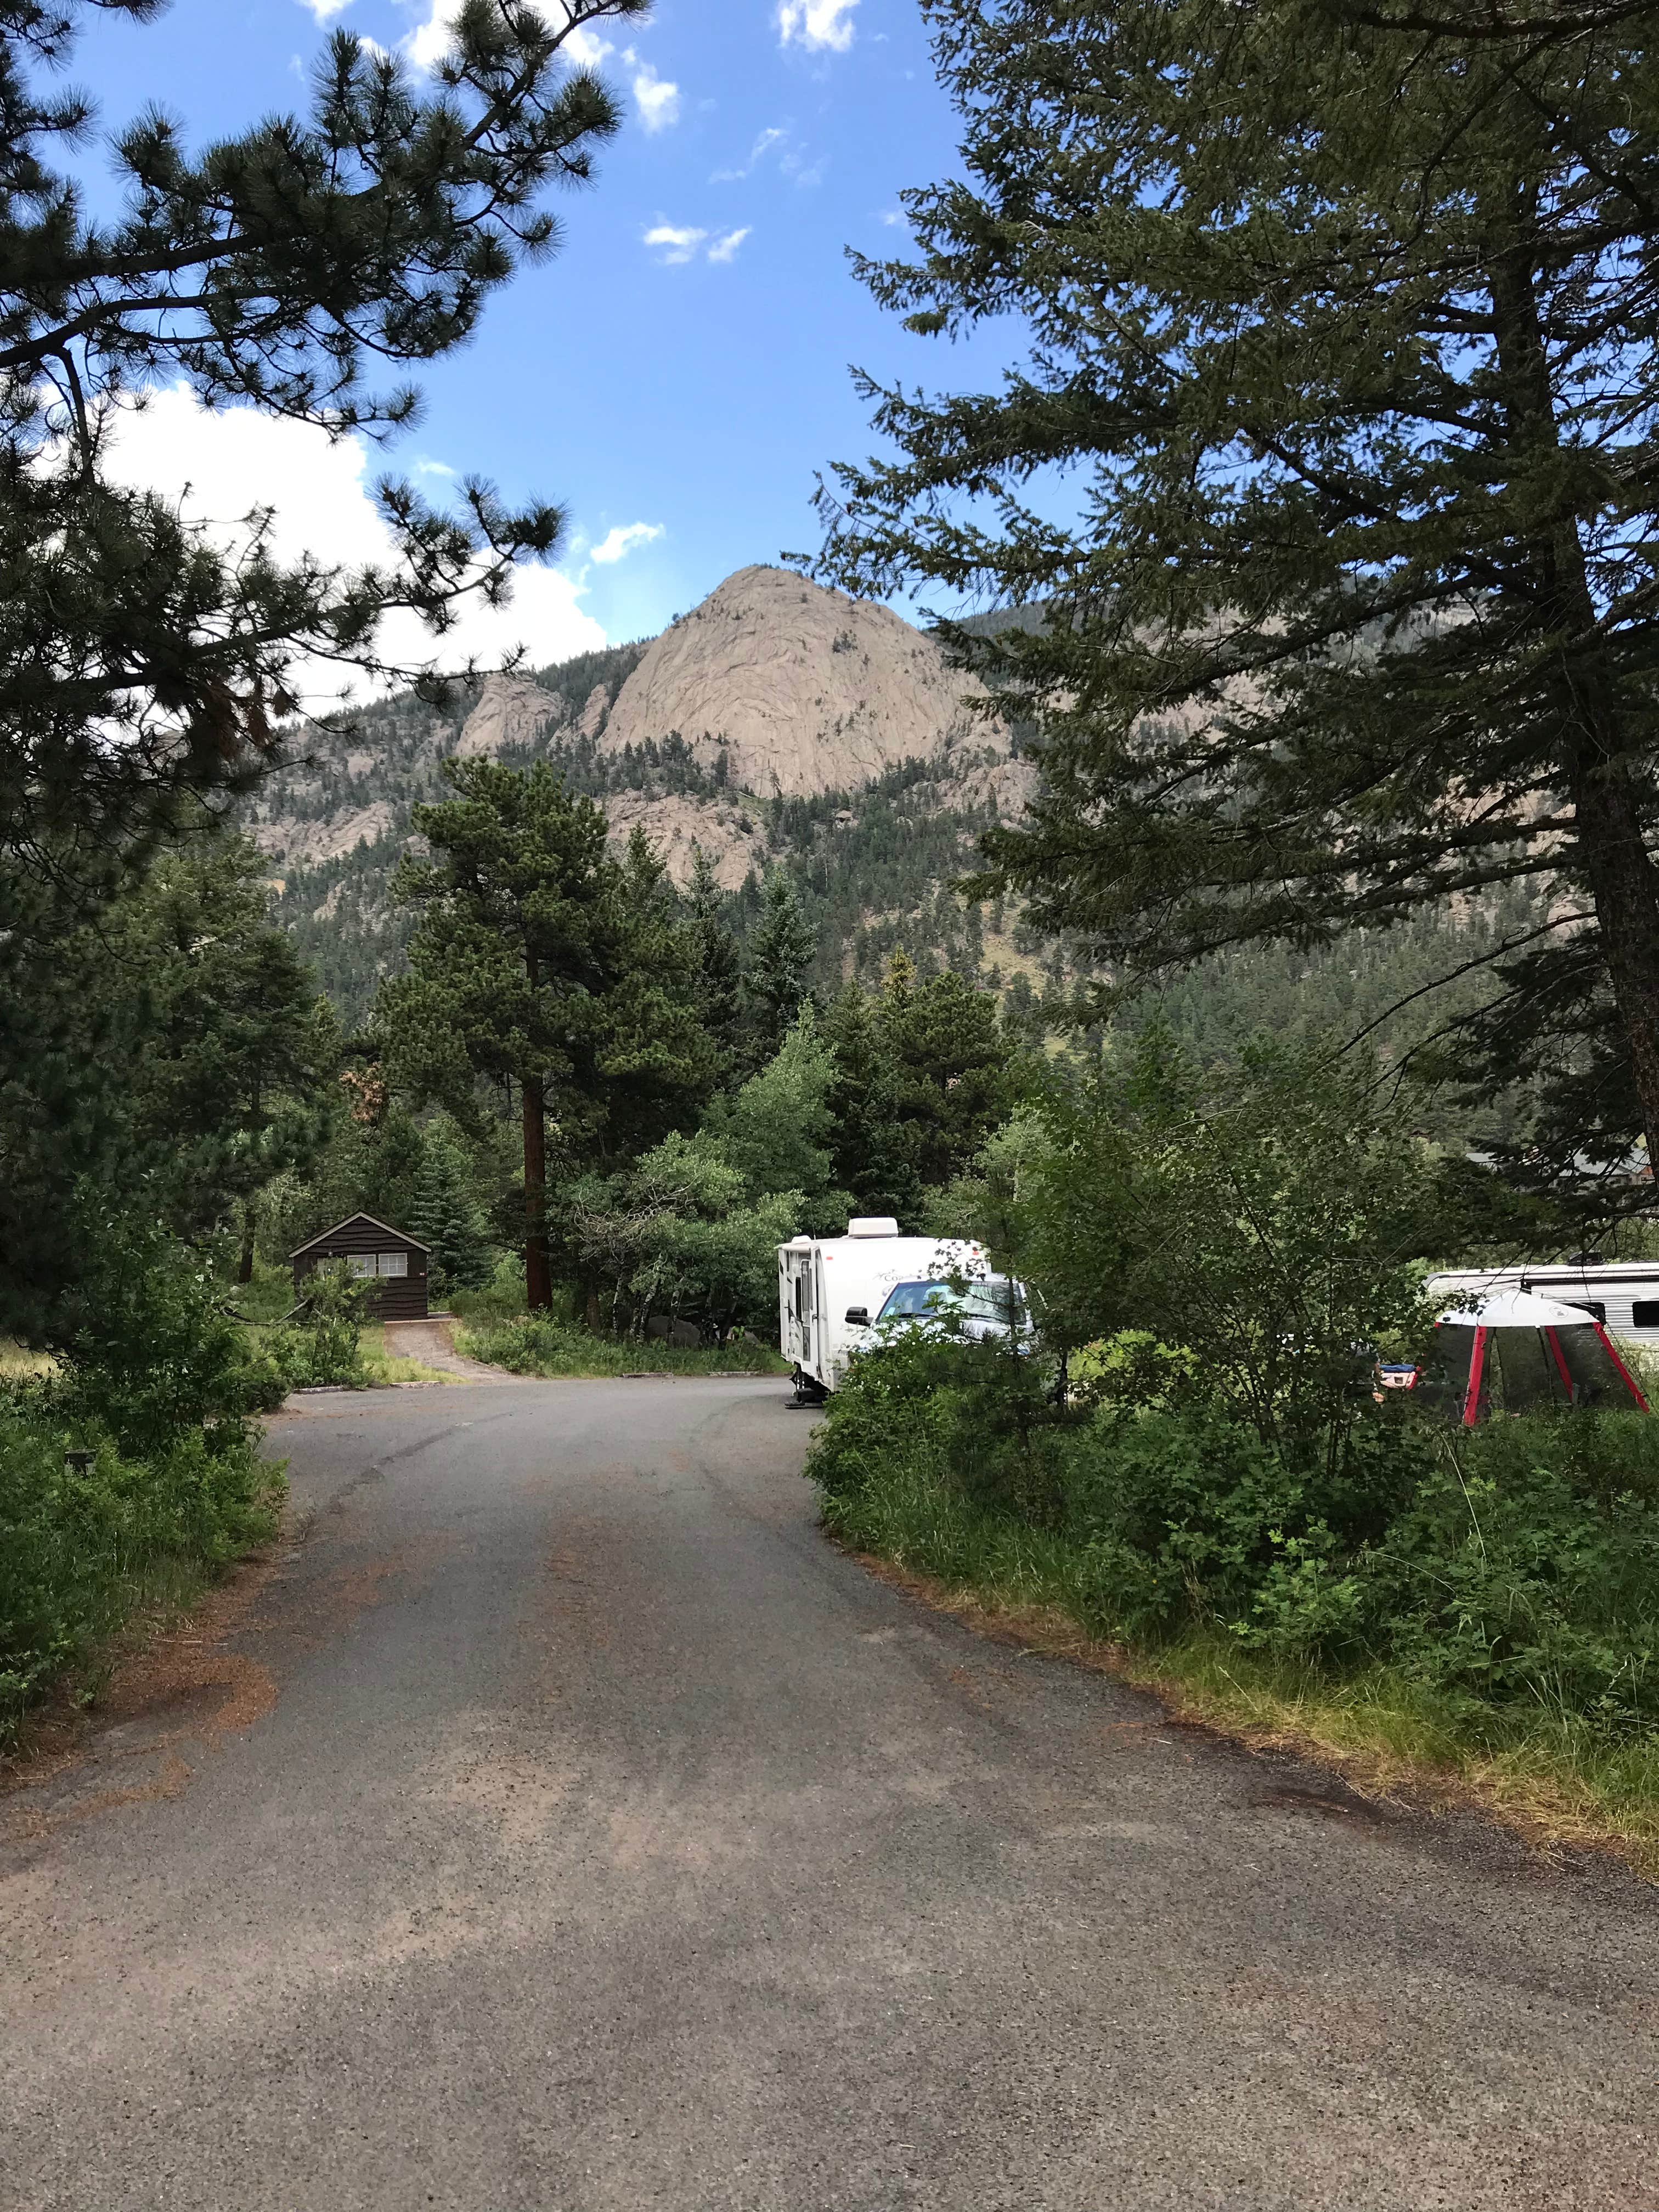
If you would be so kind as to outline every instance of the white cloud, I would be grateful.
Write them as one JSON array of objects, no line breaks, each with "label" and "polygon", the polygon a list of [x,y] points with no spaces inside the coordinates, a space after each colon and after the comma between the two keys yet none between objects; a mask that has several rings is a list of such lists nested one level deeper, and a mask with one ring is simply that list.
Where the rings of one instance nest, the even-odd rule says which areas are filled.
[{"label": "white cloud", "polygon": [[846,53],[854,41],[854,29],[851,16],[860,0],[781,0],[775,16],[781,46],[799,43],[810,52],[831,51]]},{"label": "white cloud", "polygon": [[694,258],[697,249],[708,234],[704,228],[672,225],[662,222],[644,233],[643,241],[647,246],[657,250],[666,265],[685,264]]},{"label": "white cloud", "polygon": [[784,141],[787,133],[781,128],[769,127],[762,131],[754,142],[743,167],[716,171],[710,180],[715,182],[729,182],[744,180],[772,148]]},{"label": "white cloud", "polygon": [[406,52],[417,65],[428,70],[436,65],[452,44],[453,22],[459,11],[462,0],[430,0],[428,20],[411,32],[404,42]]},{"label": "white cloud", "polygon": [[651,134],[673,125],[678,119],[680,98],[678,84],[659,78],[649,63],[639,63],[632,88],[645,129]]},{"label": "white cloud", "polygon": [[620,562],[635,547],[653,542],[665,534],[663,526],[638,522],[613,527],[604,538],[592,549],[591,558],[596,562],[610,564]]},{"label": "white cloud", "polygon": [[350,4],[350,0],[299,0],[299,3],[306,7],[319,24],[327,21]]},{"label": "white cloud", "polygon": [[562,55],[577,67],[597,68],[615,50],[612,43],[597,35],[583,27],[578,26],[567,35],[561,48]]},{"label": "white cloud", "polygon": [[710,263],[728,264],[733,259],[739,246],[750,234],[750,226],[734,229],[724,234],[709,246],[707,257]]},{"label": "white cloud", "polygon": [[884,226],[896,227],[902,225],[905,219],[902,210],[890,210],[880,211],[878,219]]},{"label": "white cloud", "polygon": [[[181,385],[156,393],[146,409],[129,414],[112,441],[107,467],[113,480],[180,498],[189,516],[214,525],[224,543],[236,542],[241,518],[257,506],[276,509],[272,544],[277,557],[292,560],[306,550],[345,568],[388,564],[393,557],[392,539],[373,501],[370,486],[381,465],[360,437],[331,444],[322,430],[236,407],[211,414]],[[435,640],[411,613],[388,616],[378,642],[384,655],[410,666],[454,666],[475,656],[483,665],[498,665],[520,642],[532,665],[541,665],[606,643],[604,629],[579,604],[582,586],[559,570],[528,565],[517,570],[513,600],[501,610],[471,602],[444,639]],[[363,689],[360,676],[318,663],[294,674],[306,702],[319,710],[346,689]]]}]

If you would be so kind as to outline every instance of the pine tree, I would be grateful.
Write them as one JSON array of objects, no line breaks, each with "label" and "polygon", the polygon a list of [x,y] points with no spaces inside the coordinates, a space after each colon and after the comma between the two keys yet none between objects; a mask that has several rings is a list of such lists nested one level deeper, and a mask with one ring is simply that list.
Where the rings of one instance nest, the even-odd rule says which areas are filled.
[{"label": "pine tree", "polygon": [[661,866],[639,839],[621,863],[607,852],[605,817],[592,801],[572,796],[545,762],[521,772],[483,758],[445,763],[454,798],[415,809],[414,823],[431,857],[400,862],[392,894],[418,909],[407,974],[382,986],[374,1018],[389,1071],[414,1097],[440,1100],[465,1121],[476,1115],[479,1082],[517,1093],[522,1126],[527,1295],[533,1309],[551,1304],[546,1201],[550,1118],[559,1164],[568,1172],[644,1148],[696,1104],[712,1083],[714,1053],[692,1004],[692,957],[664,895]]},{"label": "pine tree", "polygon": [[836,1184],[849,1192],[859,1213],[894,1216],[906,1231],[917,1228],[922,1204],[922,1186],[900,1109],[898,1067],[878,1018],[876,1001],[855,983],[849,983],[831,1000],[823,1032],[835,1054],[836,1075],[829,1097],[833,1128],[831,1158]]},{"label": "pine tree", "polygon": [[[1654,715],[1659,325],[1653,181],[1659,170],[1659,58],[1640,10],[1515,16],[1383,0],[1364,10],[1304,0],[1102,9],[1074,0],[928,0],[939,64],[963,119],[963,176],[907,195],[915,259],[860,266],[876,298],[925,335],[1025,320],[1030,357],[994,392],[936,397],[864,385],[898,459],[838,470],[822,571],[854,591],[939,586],[954,599],[1044,605],[1046,622],[950,639],[988,675],[1001,711],[1036,729],[1044,785],[1028,823],[987,836],[989,888],[1020,892],[1040,925],[1073,932],[1130,982],[1228,946],[1273,939],[1304,950],[1508,884],[1531,889],[1532,915],[1499,947],[1486,1081],[1523,1062],[1590,1071],[1578,1099],[1613,1150],[1641,1127],[1659,1159],[1659,724]],[[1070,471],[1072,524],[1027,488],[1044,471]]]},{"label": "pine tree", "polygon": [[268,517],[252,516],[234,544],[157,494],[124,489],[105,469],[112,413],[140,391],[181,380],[210,405],[240,404],[339,434],[410,422],[418,404],[412,389],[370,394],[365,368],[440,357],[468,341],[490,294],[558,236],[542,192],[590,176],[593,149],[618,129],[619,106],[592,71],[567,65],[566,41],[595,18],[639,15],[649,0],[574,0],[551,24],[522,0],[463,0],[430,97],[398,57],[342,29],[313,72],[308,116],[277,113],[192,155],[179,124],[155,107],[113,135],[112,219],[93,216],[75,162],[53,155],[93,136],[86,98],[52,83],[83,27],[113,15],[139,24],[160,14],[159,0],[24,0],[0,9],[0,108],[7,155],[0,183],[0,948],[13,948],[31,903],[12,877],[77,878],[85,890],[107,893],[133,843],[175,826],[181,799],[252,775],[272,753],[295,659],[313,653],[374,667],[380,615],[410,607],[441,631],[464,591],[500,595],[517,557],[550,554],[562,527],[559,510],[539,502],[514,513],[481,481],[466,483],[459,513],[434,511],[404,483],[377,488],[398,557],[378,570],[276,559]]},{"label": "pine tree", "polygon": [[88,923],[71,890],[36,901],[29,937],[0,968],[0,1333],[52,1339],[66,1297],[91,1260],[77,1227],[85,1200],[109,1218],[128,1212],[191,1237],[237,1221],[251,1272],[246,1232],[257,1196],[276,1176],[307,1165],[327,1127],[327,1095],[340,1048],[337,1026],[288,936],[270,923],[265,861],[249,846],[198,822],[188,844],[164,856]]}]

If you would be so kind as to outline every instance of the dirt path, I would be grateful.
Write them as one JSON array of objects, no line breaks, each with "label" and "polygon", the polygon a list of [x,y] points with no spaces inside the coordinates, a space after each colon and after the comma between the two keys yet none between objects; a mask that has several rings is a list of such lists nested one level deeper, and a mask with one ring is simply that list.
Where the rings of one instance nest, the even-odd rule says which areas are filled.
[{"label": "dirt path", "polygon": [[415,1359],[438,1371],[475,1382],[501,1383],[518,1379],[501,1370],[459,1354],[454,1348],[453,1337],[456,1323],[443,1317],[385,1322],[382,1329],[388,1354]]}]

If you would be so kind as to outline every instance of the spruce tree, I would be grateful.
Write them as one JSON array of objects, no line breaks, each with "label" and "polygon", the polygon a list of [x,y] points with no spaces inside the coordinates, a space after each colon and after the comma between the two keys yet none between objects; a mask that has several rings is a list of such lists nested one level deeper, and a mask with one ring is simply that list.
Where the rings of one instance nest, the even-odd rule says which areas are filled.
[{"label": "spruce tree", "polygon": [[488,1272],[489,1255],[479,1211],[471,1189],[467,1159],[453,1127],[439,1117],[423,1132],[422,1153],[408,1223],[410,1232],[429,1248],[429,1265],[437,1271],[441,1290],[477,1285]]},{"label": "spruce tree", "polygon": [[1225,947],[1275,939],[1304,949],[1511,884],[1531,890],[1531,915],[1500,948],[1486,1042],[1498,1061],[1577,1068],[1611,1153],[1640,1128],[1659,1158],[1659,720],[1656,715],[1659,382],[1659,60],[1648,8],[1527,17],[1413,3],[1205,0],[1103,8],[1089,0],[927,0],[939,67],[963,121],[961,175],[903,196],[917,249],[911,260],[858,264],[874,296],[923,335],[1024,325],[1027,356],[995,390],[934,396],[864,382],[896,457],[841,468],[822,501],[830,528],[821,570],[848,589],[1043,607],[1030,627],[945,633],[1037,738],[1043,786],[1028,822],[988,836],[988,887],[1020,893],[1038,923],[1072,933],[1129,983]]},{"label": "spruce tree", "polygon": [[757,1061],[771,1057],[797,1020],[807,994],[808,979],[817,949],[816,936],[805,916],[793,878],[780,866],[769,872],[762,889],[760,912],[749,937],[744,987],[749,1009],[752,1045]]},{"label": "spruce tree", "polygon": [[728,919],[729,901],[719,883],[712,860],[700,845],[695,845],[692,875],[683,896],[688,940],[695,955],[696,1004],[702,1024],[730,1063],[740,1046],[742,1014],[741,957],[738,940]]}]

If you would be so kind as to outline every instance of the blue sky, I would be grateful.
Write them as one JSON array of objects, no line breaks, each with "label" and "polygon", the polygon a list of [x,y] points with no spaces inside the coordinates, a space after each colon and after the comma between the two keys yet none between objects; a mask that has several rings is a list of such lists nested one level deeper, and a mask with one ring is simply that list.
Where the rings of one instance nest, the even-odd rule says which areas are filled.
[{"label": "blue sky", "polygon": [[[556,199],[567,241],[552,262],[525,270],[489,309],[481,334],[465,352],[422,371],[427,416],[392,451],[392,464],[441,488],[444,471],[487,474],[509,495],[535,493],[568,503],[574,532],[558,581],[525,589],[517,620],[535,660],[583,643],[653,632],[738,567],[813,543],[812,471],[871,443],[848,362],[912,381],[961,373],[947,345],[911,338],[868,301],[845,266],[846,244],[880,252],[904,241],[893,222],[900,185],[932,181],[954,166],[953,115],[933,76],[918,12],[908,0],[666,0],[644,27],[595,25],[617,44],[600,62],[628,109],[625,131],[602,155],[597,185]],[[154,98],[202,138],[301,100],[302,71],[338,24],[420,55],[442,39],[440,1],[395,0],[178,0],[149,27],[94,22],[70,72],[97,97],[108,129]],[[249,487],[294,511],[295,532],[354,544],[351,519],[330,508],[380,464],[307,459],[286,434],[241,439],[223,472],[216,456],[235,442],[200,427],[182,402],[152,422],[131,447],[131,471],[168,482],[184,470],[220,514]]]}]

